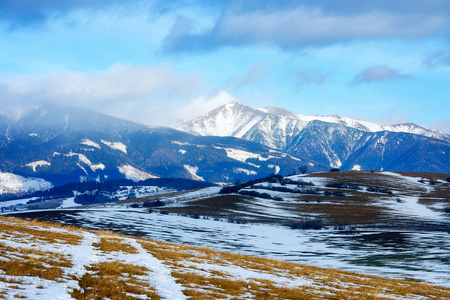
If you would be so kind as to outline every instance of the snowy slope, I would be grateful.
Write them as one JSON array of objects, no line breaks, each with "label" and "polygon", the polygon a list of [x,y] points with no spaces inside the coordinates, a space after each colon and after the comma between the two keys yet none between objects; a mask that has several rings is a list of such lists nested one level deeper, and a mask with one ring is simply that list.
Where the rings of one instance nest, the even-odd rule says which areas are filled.
[{"label": "snowy slope", "polygon": [[[344,167],[350,170],[356,163],[366,169],[441,172],[448,172],[450,168],[449,161],[444,159],[439,153],[447,153],[450,148],[450,136],[412,123],[400,124],[390,126],[371,123],[338,116],[312,116],[296,114],[280,108],[252,108],[233,101],[202,116],[178,126],[178,130],[202,136],[231,136],[241,138],[262,144],[285,152],[317,166],[318,164],[336,168]],[[408,145],[413,145],[414,151],[407,151]],[[424,163],[424,156],[428,159],[428,163]],[[428,153],[434,153],[434,157],[430,157]],[[409,159],[402,160],[402,156]]]},{"label": "snowy slope", "polygon": [[20,193],[31,192],[48,189],[52,187],[52,184],[49,182],[39,178],[27,178],[17,175],[10,173],[4,172],[0,172],[0,194],[15,194]]},{"label": "snowy slope", "polygon": [[198,135],[231,136],[253,140],[255,136],[260,135],[264,140],[264,144],[281,149],[286,145],[288,138],[300,132],[312,121],[319,121],[338,124],[366,132],[373,132],[386,131],[410,133],[443,140],[450,141],[450,137],[447,135],[434,130],[428,129],[412,123],[399,124],[390,126],[361,121],[339,116],[313,116],[296,114],[280,108],[269,107],[265,108],[254,108],[243,105],[237,102],[232,102],[216,109],[202,116],[178,126],[176,129]]},{"label": "snowy slope", "polygon": [[[116,234],[105,231],[98,232],[59,226],[52,224],[14,219],[0,218],[0,226],[4,229],[0,233],[1,262],[0,289],[3,298],[8,299],[157,299],[177,300],[190,299],[262,299],[261,295],[269,295],[274,299],[318,299],[327,298],[340,299],[343,294],[350,299],[359,299],[361,295],[372,298],[395,299],[447,299],[450,294],[449,288],[408,281],[401,281],[267,259],[260,257],[252,257],[184,245],[178,245]],[[282,229],[274,227],[240,227],[234,226],[235,231],[252,238],[242,241],[285,249],[295,243],[295,247],[320,246],[314,251],[329,250],[320,243],[305,243],[309,237],[290,236]],[[171,218],[154,214],[143,214],[131,210],[123,213],[121,217],[128,213],[132,224],[138,220],[145,226],[158,225],[168,220],[171,226],[174,220],[182,221],[183,217]],[[184,237],[183,229],[195,224],[180,222],[175,236]],[[93,213],[94,218],[114,218],[114,212],[106,213],[99,211]],[[220,234],[227,233],[225,229],[233,224],[217,226],[221,222],[214,222]],[[190,230],[187,235],[200,234],[199,230]],[[275,244],[267,242],[267,235]],[[216,239],[216,234],[206,235]],[[165,229],[154,232],[163,233]],[[197,223],[202,220],[192,220]],[[362,251],[357,249],[353,253]]]}]

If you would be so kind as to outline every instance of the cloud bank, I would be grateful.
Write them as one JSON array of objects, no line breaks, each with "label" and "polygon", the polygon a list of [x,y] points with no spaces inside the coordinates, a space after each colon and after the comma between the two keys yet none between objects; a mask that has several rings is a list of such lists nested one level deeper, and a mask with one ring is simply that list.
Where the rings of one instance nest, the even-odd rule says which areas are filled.
[{"label": "cloud bank", "polygon": [[18,118],[29,110],[50,103],[75,106],[89,109],[105,113],[114,116],[153,125],[168,125],[176,118],[191,119],[229,101],[231,96],[227,98],[226,94],[218,92],[212,93],[206,88],[203,76],[197,73],[179,73],[164,64],[153,67],[116,64],[103,71],[86,73],[70,71],[30,77],[22,76],[0,84],[0,101],[2,113]]},{"label": "cloud bank", "polygon": [[400,13],[396,11],[380,11],[374,10],[362,11],[347,15],[333,11],[324,11],[322,7],[314,8],[300,6],[293,9],[285,10],[281,9],[269,10],[260,9],[248,10],[227,8],[215,22],[212,28],[200,31],[191,23],[187,26],[182,26],[181,21],[177,20],[164,40],[162,48],[167,53],[173,53],[197,51],[211,51],[227,46],[235,46],[271,45],[286,49],[295,49],[312,46],[323,46],[357,40],[378,39],[412,39],[425,37],[434,34],[449,24],[448,18],[444,13],[426,14],[419,11],[408,13]]}]

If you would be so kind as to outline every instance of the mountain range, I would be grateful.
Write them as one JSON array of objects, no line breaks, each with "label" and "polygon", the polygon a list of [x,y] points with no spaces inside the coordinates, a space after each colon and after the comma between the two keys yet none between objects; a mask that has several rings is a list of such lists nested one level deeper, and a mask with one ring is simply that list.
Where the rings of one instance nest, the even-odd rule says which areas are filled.
[{"label": "mountain range", "polygon": [[441,172],[448,173],[450,169],[450,136],[446,134],[410,123],[388,126],[336,116],[308,116],[296,114],[280,108],[253,108],[236,102],[232,102],[216,109],[203,116],[177,126],[178,130],[202,136],[232,136],[256,142],[290,154],[308,163],[312,170],[322,170],[328,168],[408,171]]},{"label": "mountain range", "polygon": [[35,178],[44,180],[56,185],[85,180],[131,179],[136,181],[154,177],[186,178],[221,183],[227,183],[239,180],[249,180],[275,173],[290,174],[298,172],[299,167],[308,166],[309,171],[323,171],[331,168],[373,170],[415,171],[450,173],[450,136],[413,124],[402,124],[390,126],[383,126],[336,116],[303,116],[278,108],[253,108],[234,102],[218,108],[205,115],[180,125],[176,128],[152,127],[87,110],[68,106],[50,105],[37,109],[15,121],[0,116],[0,173],[12,175],[7,178]]},{"label": "mountain range", "polygon": [[291,173],[303,163],[298,159],[279,151],[254,142],[232,137],[206,137],[193,135],[167,127],[151,127],[97,113],[83,109],[65,106],[51,105],[36,110],[16,121],[5,121],[0,140],[0,171],[25,177],[41,178],[56,185],[83,180],[96,180],[101,181],[124,178],[138,180],[157,177],[185,178],[217,182],[233,182],[237,180],[246,180],[268,175],[272,173]]}]

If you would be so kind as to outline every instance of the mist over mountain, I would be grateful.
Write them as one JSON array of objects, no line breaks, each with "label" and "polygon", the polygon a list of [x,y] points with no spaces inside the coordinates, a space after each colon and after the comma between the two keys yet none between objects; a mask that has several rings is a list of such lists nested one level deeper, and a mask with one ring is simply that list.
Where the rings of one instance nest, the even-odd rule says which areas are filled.
[{"label": "mist over mountain", "polygon": [[348,169],[415,171],[444,172],[450,172],[450,136],[440,132],[422,127],[412,123],[400,124],[388,126],[336,116],[306,116],[297,114],[278,108],[253,108],[234,102],[218,108],[202,116],[178,126],[177,129],[193,134],[204,136],[210,135],[223,136],[233,136],[260,143],[301,158],[309,163],[312,169],[318,170],[317,162],[320,166]]},{"label": "mist over mountain", "polygon": [[65,106],[51,105],[31,112],[17,121],[6,125],[0,147],[0,171],[27,177],[42,178],[56,185],[82,180],[95,180],[100,181],[125,178],[139,180],[155,177],[185,178],[217,182],[232,182],[238,179],[245,180],[268,175],[272,173],[292,173],[303,163],[299,159],[254,142],[232,137],[208,137],[196,136],[170,128],[160,127],[150,127],[119,119],[83,109]]}]

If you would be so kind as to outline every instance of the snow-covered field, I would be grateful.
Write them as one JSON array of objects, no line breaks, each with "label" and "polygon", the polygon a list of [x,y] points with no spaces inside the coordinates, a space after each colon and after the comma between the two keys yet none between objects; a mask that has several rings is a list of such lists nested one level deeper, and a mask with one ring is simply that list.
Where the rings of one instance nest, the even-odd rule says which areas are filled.
[{"label": "snow-covered field", "polygon": [[[108,233],[104,231],[94,232],[36,222],[30,222],[14,219],[0,218],[0,295],[7,299],[23,298],[30,299],[129,299],[259,299],[263,296],[278,299],[299,299],[340,298],[381,297],[391,299],[411,299],[446,298],[450,296],[450,288],[431,286],[409,281],[396,281],[375,277],[265,259],[238,255],[201,248],[178,245]],[[279,229],[270,226],[250,227],[229,227],[250,238],[247,243],[269,244],[273,248],[286,248],[287,237],[281,238]],[[225,233],[224,239],[233,238],[228,231],[220,231],[221,226],[210,225],[221,234]],[[319,243],[313,241],[317,247],[309,250],[320,253],[326,251]],[[273,239],[273,243],[261,240],[266,235]],[[128,211],[131,219],[140,213]],[[162,222],[157,217],[144,220]],[[100,219],[110,216],[95,213]],[[180,219],[176,217],[168,222],[175,226],[174,220]],[[187,226],[194,226],[195,222],[187,222]],[[197,236],[202,237],[198,231]]]},{"label": "snow-covered field", "polygon": [[217,221],[191,218],[174,215],[165,215],[157,213],[147,213],[138,209],[112,209],[83,210],[60,221],[69,224],[75,223],[91,229],[105,229],[106,224],[110,230],[116,230],[157,240],[200,246],[246,254],[262,256],[317,266],[344,270],[393,278],[411,278],[450,287],[450,241],[449,234],[445,232],[356,232],[348,234],[333,230],[294,230],[280,226],[229,223],[224,220]]},{"label": "snow-covered field", "polygon": [[[441,227],[450,224],[450,216],[441,209],[448,206],[448,183],[440,180],[432,186],[426,178],[406,176],[394,173],[365,174],[361,172],[347,174],[331,175],[327,173],[291,176],[290,180],[310,182],[315,184],[304,188],[336,191],[341,189],[325,186],[329,183],[343,180],[348,184],[350,179],[359,180],[360,189],[343,189],[345,197],[327,197],[321,194],[321,200],[316,202],[316,195],[308,202],[294,198],[312,196],[262,189],[257,186],[269,187],[266,182],[256,184],[247,190],[266,192],[274,196],[281,196],[286,201],[277,201],[270,199],[245,197],[241,200],[239,195],[218,196],[221,186],[157,197],[165,202],[166,206],[159,208],[161,212],[148,213],[144,208],[130,208],[129,204],[109,204],[99,205],[95,208],[81,208],[65,211],[43,211],[31,217],[42,217],[49,213],[44,219],[63,223],[80,225],[89,229],[112,230],[157,240],[201,246],[238,253],[261,256],[300,263],[392,278],[420,280],[439,285],[450,287],[450,234],[444,231],[378,230],[359,229],[355,231],[340,231],[329,225],[321,230],[294,230],[282,225],[285,220],[297,220],[301,217],[326,217],[327,205],[333,215],[343,206],[342,215],[338,215],[338,220],[345,214],[358,214],[360,209],[371,209],[376,206],[374,217],[383,212],[383,222],[406,220],[407,226],[398,228],[407,228],[412,221],[431,225],[439,223]],[[228,221],[234,216],[263,217],[267,224],[236,224]],[[196,208],[206,212],[221,210],[227,213],[220,217],[197,214]],[[270,183],[274,187],[297,188],[297,183]],[[389,189],[390,193],[369,191],[368,187],[374,185]],[[144,195],[145,191],[136,191],[136,195]],[[368,222],[366,228],[377,224]],[[71,203],[69,198],[63,205]],[[340,176],[335,181],[332,176]],[[151,189],[145,192],[158,192]],[[124,189],[124,195],[130,192]]]}]

